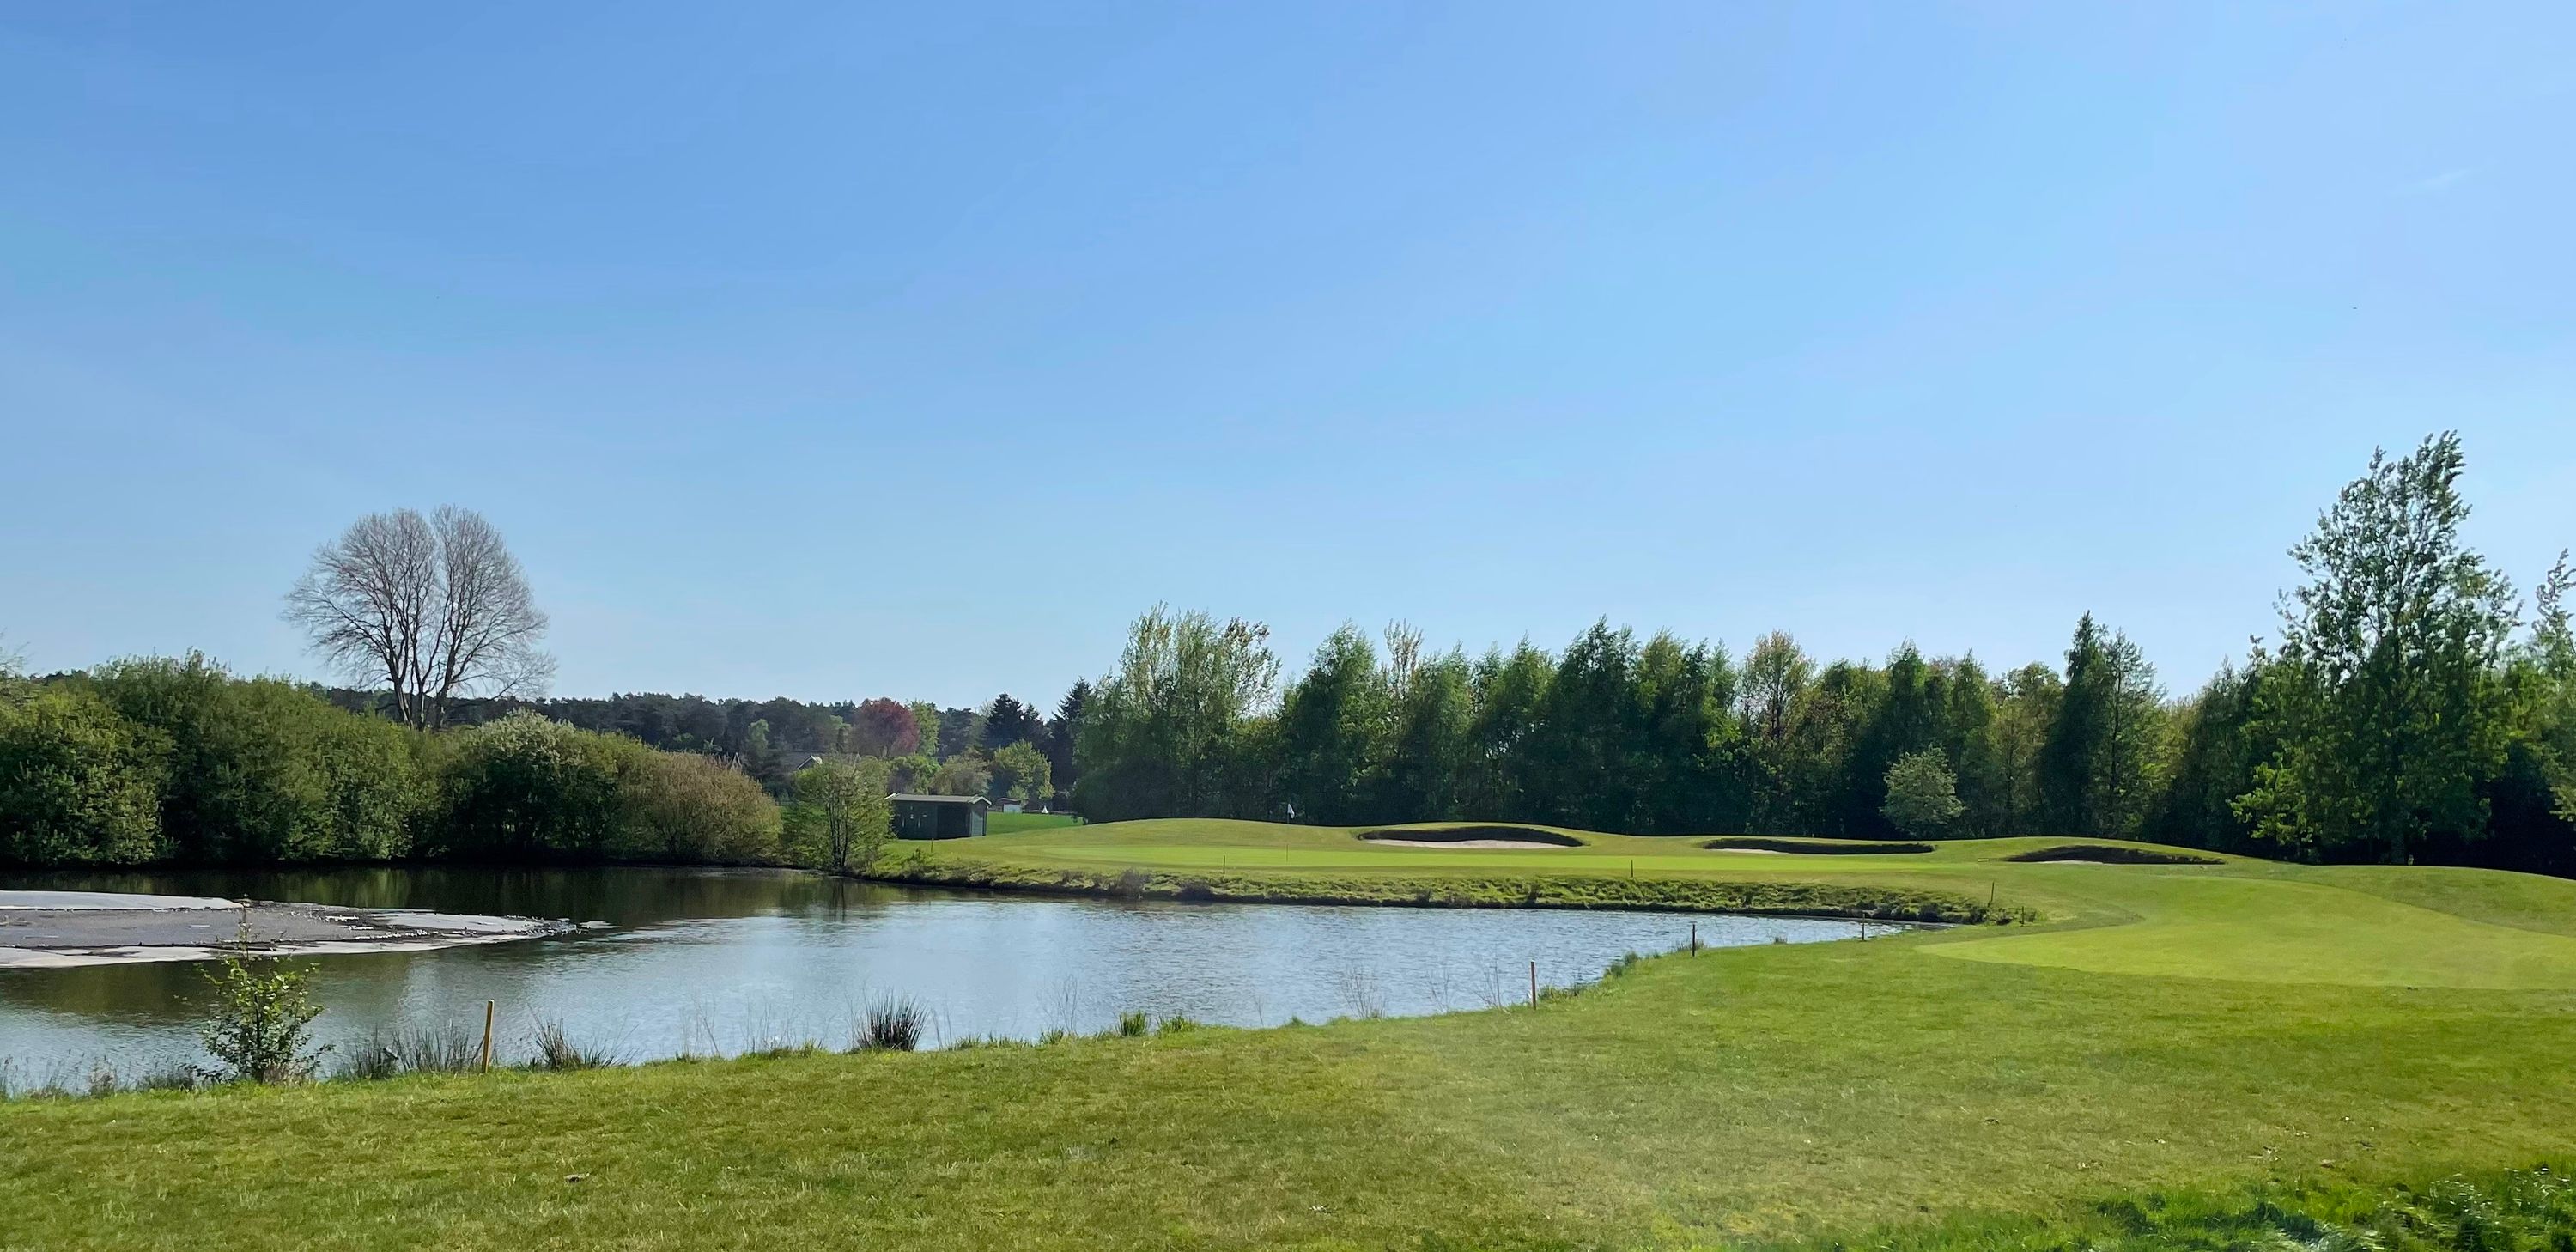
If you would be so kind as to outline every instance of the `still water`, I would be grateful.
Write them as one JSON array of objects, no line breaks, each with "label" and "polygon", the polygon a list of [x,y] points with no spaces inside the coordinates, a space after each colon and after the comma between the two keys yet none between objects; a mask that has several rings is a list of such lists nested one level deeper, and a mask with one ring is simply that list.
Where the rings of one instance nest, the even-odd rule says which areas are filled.
[{"label": "still water", "polygon": [[[14,877],[0,887],[110,890],[541,917],[609,924],[552,938],[432,951],[312,957],[319,1037],[346,1054],[377,1030],[405,1026],[480,1030],[485,1000],[498,1002],[497,1052],[524,1057],[537,1021],[557,1021],[576,1044],[628,1061],[740,1052],[810,1041],[846,1047],[855,1017],[874,998],[910,995],[930,1012],[930,1047],[980,1035],[1032,1038],[1052,1029],[1099,1032],[1126,1010],[1253,1027],[1354,1016],[1434,1013],[1524,1000],[1530,961],[1550,987],[1587,982],[1623,952],[1664,953],[1686,944],[1693,919],[1679,914],[1604,910],[1480,910],[1101,901],[898,888],[785,872],[632,868],[555,870],[381,868],[260,874],[184,873]],[[102,1062],[124,1072],[204,1060],[195,1035],[209,991],[198,963],[162,963],[0,971],[0,1061],[20,1085],[59,1078]],[[1827,940],[1859,933],[1853,922],[1700,915],[1696,926],[1703,946]]]}]

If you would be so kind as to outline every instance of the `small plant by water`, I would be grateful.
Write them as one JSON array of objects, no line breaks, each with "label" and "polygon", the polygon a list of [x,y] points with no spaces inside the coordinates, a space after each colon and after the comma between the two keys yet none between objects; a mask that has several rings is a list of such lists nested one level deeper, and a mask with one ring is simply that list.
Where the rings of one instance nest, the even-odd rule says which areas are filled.
[{"label": "small plant by water", "polygon": [[928,1014],[918,1001],[908,996],[880,997],[870,1003],[860,1021],[855,1044],[857,1050],[879,1050],[910,1051],[915,1049],[926,1031]]},{"label": "small plant by water", "polygon": [[1120,1037],[1142,1037],[1148,1033],[1150,1022],[1149,1015],[1142,1011],[1127,1011],[1121,1013],[1118,1020],[1117,1033]]},{"label": "small plant by water", "polygon": [[322,1010],[309,996],[310,969],[256,956],[248,912],[244,910],[234,944],[207,975],[217,994],[201,1035],[205,1049],[222,1067],[212,1073],[217,1080],[286,1083],[308,1078],[328,1048],[311,1044],[310,1023]]}]

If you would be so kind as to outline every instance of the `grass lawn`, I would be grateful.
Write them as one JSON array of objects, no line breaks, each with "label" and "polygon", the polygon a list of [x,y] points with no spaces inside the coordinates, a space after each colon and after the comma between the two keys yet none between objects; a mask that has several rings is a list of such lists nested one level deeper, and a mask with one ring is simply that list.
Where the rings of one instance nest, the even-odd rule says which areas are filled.
[{"label": "grass lawn", "polygon": [[2214,866],[2017,863],[1998,859],[2063,841],[1973,841],[1910,854],[1818,856],[1709,851],[1694,840],[1583,835],[1580,848],[1490,850],[1372,846],[1350,832],[1223,822],[1157,822],[1036,830],[928,845],[922,875],[1292,891],[1299,882],[1424,884],[1550,883],[1570,893],[1835,888],[1835,899],[1972,900],[2039,919],[1852,942],[1729,950],[1661,959],[1541,1009],[914,1055],[829,1056],[0,1104],[0,1247],[349,1248],[1672,1247],[1970,1230],[1988,1217],[2028,1233],[2101,1221],[2091,1202],[2169,1189],[2366,1189],[2562,1158],[2576,1131],[2576,883],[2476,871],[2297,867],[2229,858]]}]

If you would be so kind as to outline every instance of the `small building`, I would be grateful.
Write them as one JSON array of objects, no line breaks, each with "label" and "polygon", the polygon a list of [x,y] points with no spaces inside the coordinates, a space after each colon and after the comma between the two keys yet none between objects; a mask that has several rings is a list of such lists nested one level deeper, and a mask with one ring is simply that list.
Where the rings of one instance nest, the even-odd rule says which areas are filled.
[{"label": "small building", "polygon": [[897,838],[926,840],[980,836],[987,832],[987,816],[991,802],[983,796],[951,796],[905,793],[888,795],[893,833]]}]

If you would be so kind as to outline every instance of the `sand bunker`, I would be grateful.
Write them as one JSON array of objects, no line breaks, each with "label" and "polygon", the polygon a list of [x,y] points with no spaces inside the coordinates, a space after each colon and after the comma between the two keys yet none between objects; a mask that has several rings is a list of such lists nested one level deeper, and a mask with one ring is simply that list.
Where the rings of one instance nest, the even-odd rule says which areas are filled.
[{"label": "sand bunker", "polygon": [[569,923],[536,919],[266,902],[239,903],[200,897],[127,896],[82,892],[0,892],[0,969],[60,967],[137,962],[209,959],[235,943],[244,912],[250,921],[253,950],[264,955],[311,955],[418,950],[509,941],[559,933],[571,929]]}]

